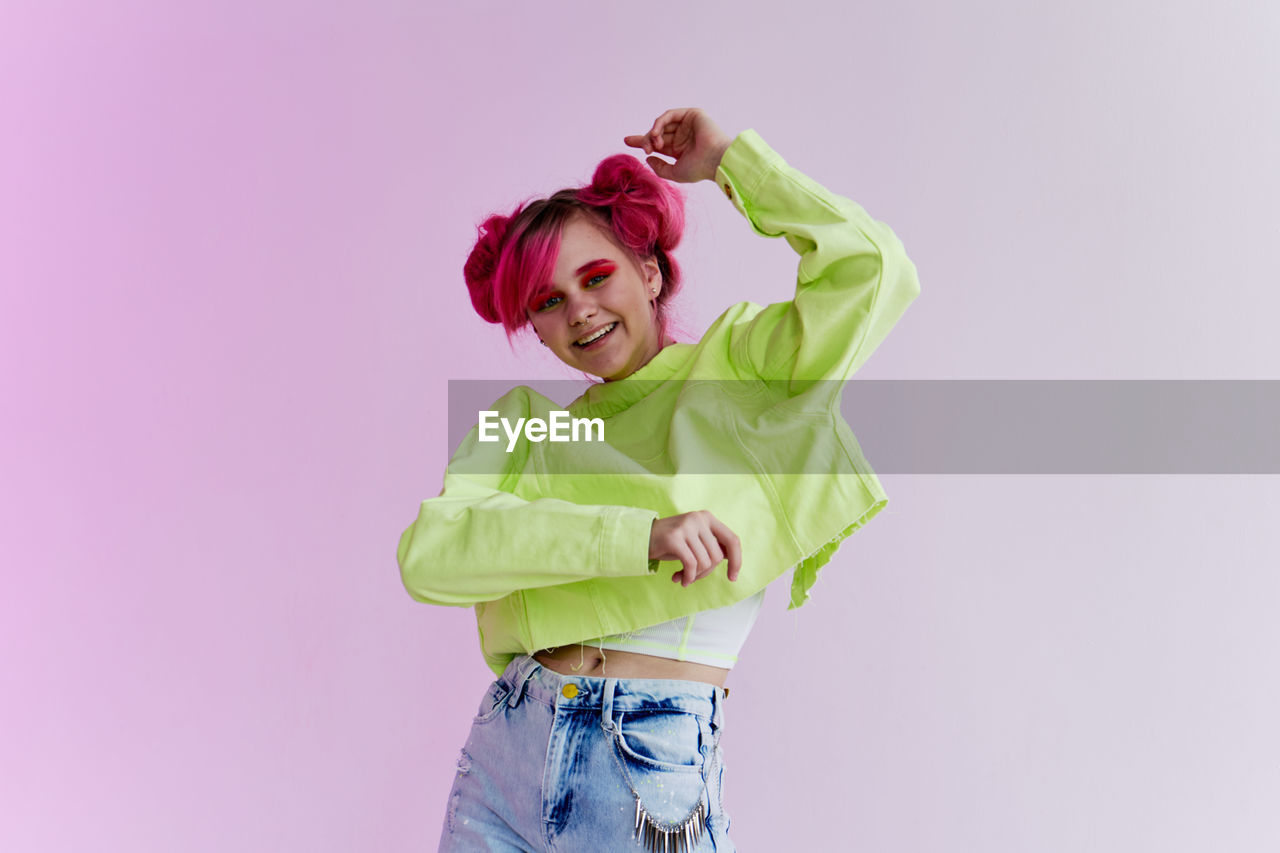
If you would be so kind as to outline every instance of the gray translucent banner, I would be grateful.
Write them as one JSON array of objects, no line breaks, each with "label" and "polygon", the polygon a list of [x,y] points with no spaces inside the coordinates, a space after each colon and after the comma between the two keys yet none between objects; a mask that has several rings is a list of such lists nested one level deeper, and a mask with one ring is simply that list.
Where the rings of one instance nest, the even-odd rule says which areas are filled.
[{"label": "gray translucent banner", "polygon": [[[1280,474],[1280,380],[856,380],[841,384],[811,383],[803,389],[781,383],[720,381],[686,382],[679,393],[721,394],[736,414],[739,400],[748,421],[760,422],[760,407],[787,400],[779,414],[796,409],[807,422],[833,394],[840,394],[840,410],[867,460],[878,474]],[[535,380],[531,381],[449,380],[449,448],[456,449],[480,416],[515,385],[527,385],[562,409],[590,387],[582,381]],[[764,453],[779,474],[818,473],[829,470],[830,454],[841,452],[836,431],[829,429],[800,453]],[[732,473],[722,454],[708,451],[705,459],[681,458],[680,473]],[[586,453],[583,474],[594,473]],[[740,433],[751,441],[749,427]],[[606,419],[605,440],[611,443]]]}]

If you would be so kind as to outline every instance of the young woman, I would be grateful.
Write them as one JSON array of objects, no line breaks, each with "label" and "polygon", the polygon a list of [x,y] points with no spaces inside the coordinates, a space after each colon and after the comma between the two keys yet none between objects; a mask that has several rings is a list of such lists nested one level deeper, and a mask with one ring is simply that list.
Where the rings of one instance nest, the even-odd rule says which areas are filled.
[{"label": "young woman", "polygon": [[[571,418],[600,419],[604,441],[549,442],[528,431],[512,443],[471,431],[448,466],[440,496],[426,500],[399,542],[398,557],[406,590],[420,602],[475,607],[482,653],[494,674],[461,755],[441,837],[440,850],[612,851],[617,850],[732,850],[723,800],[722,732],[727,674],[755,620],[767,584],[791,570],[791,608],[798,607],[840,542],[887,504],[884,492],[839,412],[840,386],[869,356],[920,291],[914,267],[894,234],[848,199],[831,193],[788,165],[751,129],[730,139],[699,109],[672,109],[659,116],[647,133],[625,137],[626,144],[646,151],[648,167],[626,153],[604,159],[587,187],[564,190],[485,221],[464,271],[476,312],[511,335],[527,325],[563,363],[603,379],[567,407]],[[761,235],[782,236],[801,255],[795,298],[764,307],[742,301],[723,312],[697,343],[676,343],[667,332],[667,306],[682,282],[671,252],[682,236],[683,200],[673,182],[711,181]],[[509,425],[537,418],[549,423],[559,406],[526,387],[516,387],[491,406]]]}]

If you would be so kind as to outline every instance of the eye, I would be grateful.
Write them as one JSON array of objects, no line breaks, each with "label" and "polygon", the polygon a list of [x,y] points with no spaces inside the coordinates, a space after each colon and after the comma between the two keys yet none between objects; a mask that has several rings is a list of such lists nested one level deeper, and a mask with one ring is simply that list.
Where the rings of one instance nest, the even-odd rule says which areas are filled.
[{"label": "eye", "polygon": [[563,298],[557,295],[551,295],[538,306],[536,310],[540,312],[549,310],[557,305]]},{"label": "eye", "polygon": [[[607,273],[598,273],[587,280],[586,285],[588,287],[599,286],[599,284],[603,284],[603,281],[608,278],[609,274]],[[601,280],[597,283],[597,279]]]}]

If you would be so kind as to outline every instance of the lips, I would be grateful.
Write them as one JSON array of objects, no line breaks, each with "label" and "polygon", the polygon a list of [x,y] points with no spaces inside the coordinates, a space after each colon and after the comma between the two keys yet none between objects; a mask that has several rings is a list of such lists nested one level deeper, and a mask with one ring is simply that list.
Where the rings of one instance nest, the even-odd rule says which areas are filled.
[{"label": "lips", "polygon": [[574,347],[584,348],[601,340],[614,330],[617,325],[617,321],[596,328],[573,343]]}]

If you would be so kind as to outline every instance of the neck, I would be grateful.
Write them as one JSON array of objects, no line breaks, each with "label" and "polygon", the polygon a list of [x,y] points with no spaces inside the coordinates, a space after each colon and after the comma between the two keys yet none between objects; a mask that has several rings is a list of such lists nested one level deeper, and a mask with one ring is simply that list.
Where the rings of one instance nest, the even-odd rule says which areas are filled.
[{"label": "neck", "polygon": [[[658,345],[656,349],[635,370],[638,370],[646,365],[663,349],[678,342],[669,335],[666,335]],[[616,380],[602,377],[602,381],[608,383]]]}]

